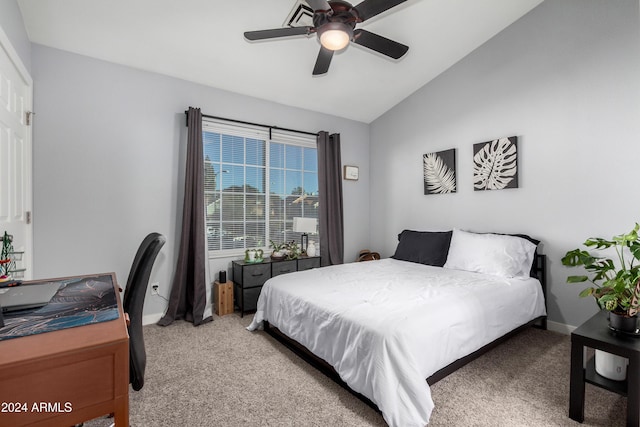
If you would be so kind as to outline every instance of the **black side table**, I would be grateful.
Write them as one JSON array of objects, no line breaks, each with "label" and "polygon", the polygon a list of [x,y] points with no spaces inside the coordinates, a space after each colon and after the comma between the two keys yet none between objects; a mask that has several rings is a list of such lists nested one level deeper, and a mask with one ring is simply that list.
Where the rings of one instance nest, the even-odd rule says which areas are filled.
[{"label": "black side table", "polygon": [[[585,382],[601,387],[627,397],[627,426],[640,426],[640,338],[617,334],[609,329],[606,311],[601,310],[571,333],[571,360],[569,417],[578,422],[584,422]],[[592,357],[584,367],[584,347],[596,349],[627,358],[629,362],[627,369],[627,381],[614,381],[603,377],[595,372],[595,364]]]}]

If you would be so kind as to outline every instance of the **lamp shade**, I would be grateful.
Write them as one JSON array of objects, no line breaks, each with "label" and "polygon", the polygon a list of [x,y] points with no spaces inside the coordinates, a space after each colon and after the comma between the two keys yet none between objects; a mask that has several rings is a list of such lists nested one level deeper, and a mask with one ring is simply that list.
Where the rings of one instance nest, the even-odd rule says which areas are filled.
[{"label": "lamp shade", "polygon": [[317,218],[313,218],[293,217],[293,231],[303,233],[317,233]]}]

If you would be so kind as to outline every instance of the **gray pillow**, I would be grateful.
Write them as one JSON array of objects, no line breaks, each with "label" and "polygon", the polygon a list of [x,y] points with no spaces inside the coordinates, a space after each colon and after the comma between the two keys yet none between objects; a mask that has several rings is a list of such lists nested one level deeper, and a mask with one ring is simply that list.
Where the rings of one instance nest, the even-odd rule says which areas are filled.
[{"label": "gray pillow", "polygon": [[412,262],[441,267],[445,264],[447,257],[452,234],[452,231],[438,232],[431,232],[407,230],[403,230],[398,236],[399,243],[392,258]]}]

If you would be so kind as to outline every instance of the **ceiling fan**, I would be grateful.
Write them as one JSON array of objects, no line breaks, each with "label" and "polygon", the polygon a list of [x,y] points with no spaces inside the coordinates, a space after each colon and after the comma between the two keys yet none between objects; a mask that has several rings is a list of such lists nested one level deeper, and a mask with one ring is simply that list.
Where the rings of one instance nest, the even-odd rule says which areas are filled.
[{"label": "ceiling fan", "polygon": [[377,15],[402,3],[407,0],[364,0],[356,6],[341,0],[305,0],[314,11],[313,20],[313,26],[289,27],[245,32],[244,37],[251,41],[299,35],[307,36],[317,33],[321,46],[313,71],[313,75],[319,75],[327,72],[335,51],[345,48],[350,41],[395,59],[402,57],[409,50],[407,46],[363,29],[355,29],[356,24],[363,22]]}]

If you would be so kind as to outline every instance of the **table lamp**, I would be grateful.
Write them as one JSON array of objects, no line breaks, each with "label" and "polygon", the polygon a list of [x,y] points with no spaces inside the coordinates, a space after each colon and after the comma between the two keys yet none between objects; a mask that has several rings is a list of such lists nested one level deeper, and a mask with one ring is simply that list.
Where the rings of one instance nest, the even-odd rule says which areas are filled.
[{"label": "table lamp", "polygon": [[301,238],[301,252],[303,255],[307,255],[308,239],[308,234],[313,232],[313,234],[317,233],[317,218],[313,218],[293,217],[293,231],[296,232],[302,233]]}]

